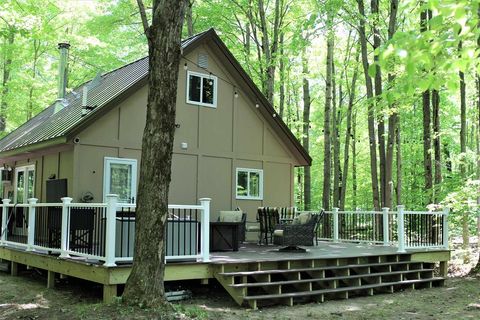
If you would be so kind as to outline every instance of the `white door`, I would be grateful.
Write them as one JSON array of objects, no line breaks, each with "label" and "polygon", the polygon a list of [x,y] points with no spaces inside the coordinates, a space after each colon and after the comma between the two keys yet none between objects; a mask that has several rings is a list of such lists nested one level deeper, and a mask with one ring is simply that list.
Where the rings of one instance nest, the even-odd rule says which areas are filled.
[{"label": "white door", "polygon": [[[24,166],[15,168],[15,176],[14,199],[14,203],[20,204],[29,202],[27,200],[34,197],[35,173],[35,168],[34,164],[29,166]],[[15,220],[15,231],[18,233],[25,229],[27,226],[28,220],[27,222],[28,216],[25,208],[21,209],[17,208],[17,214]],[[24,214],[19,214],[21,210]]]},{"label": "white door", "polygon": [[117,202],[124,203],[135,203],[136,199],[137,175],[137,159],[129,159],[105,157],[104,162],[104,176],[103,197],[106,202],[106,195],[111,194],[117,194],[119,197]]}]

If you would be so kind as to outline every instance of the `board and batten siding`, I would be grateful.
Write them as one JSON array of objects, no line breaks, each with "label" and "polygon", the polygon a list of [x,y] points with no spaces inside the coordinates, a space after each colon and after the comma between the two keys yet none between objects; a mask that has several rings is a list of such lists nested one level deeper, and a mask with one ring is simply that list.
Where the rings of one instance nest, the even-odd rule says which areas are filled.
[{"label": "board and batten siding", "polygon": [[[297,161],[283,142],[279,139],[266,120],[255,107],[256,102],[251,100],[242,89],[236,76],[226,71],[221,59],[205,46],[200,46],[186,56],[189,61],[196,61],[198,53],[208,54],[208,69],[218,77],[217,107],[213,108],[195,105],[186,103],[186,80],[187,72],[183,68],[184,59],[182,60],[178,82],[177,105],[175,141],[172,165],[172,181],[170,187],[170,204],[195,204],[200,197],[212,197],[212,221],[217,219],[219,210],[228,210],[238,207],[249,213],[248,220],[254,220],[257,208],[262,205],[275,206],[289,206],[293,204],[293,171]],[[101,201],[103,189],[103,157],[120,157],[137,159],[140,168],[141,142],[146,116],[147,86],[135,92],[114,108],[78,134],[79,143],[74,145],[73,159],[74,167],[74,198],[78,199],[86,191],[92,192],[96,201]],[[264,200],[238,200],[235,195],[236,183],[236,171],[238,167],[245,168],[264,169]],[[207,74],[209,73],[188,62],[188,70]],[[239,98],[233,97],[236,90]],[[188,148],[182,148],[181,144],[186,144]]]}]

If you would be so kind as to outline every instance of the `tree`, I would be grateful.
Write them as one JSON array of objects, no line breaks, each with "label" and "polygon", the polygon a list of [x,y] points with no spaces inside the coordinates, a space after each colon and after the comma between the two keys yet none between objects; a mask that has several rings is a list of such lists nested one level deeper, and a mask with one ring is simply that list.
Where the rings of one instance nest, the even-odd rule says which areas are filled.
[{"label": "tree", "polygon": [[324,144],[323,179],[322,205],[325,210],[330,210],[331,183],[331,148],[330,125],[332,98],[332,85],[333,69],[334,35],[332,24],[332,20],[328,18],[329,29],[327,39],[327,51],[326,66],[325,95],[324,118]]},{"label": "tree", "polygon": [[140,173],[136,214],[135,250],[132,270],[126,284],[123,296],[126,303],[148,306],[161,306],[165,304],[163,280],[164,275],[165,261],[164,235],[168,209],[168,194],[171,177],[171,165],[175,126],[176,100],[178,75],[181,47],[181,35],[186,1],[168,0],[155,0],[153,4],[151,26],[149,24],[144,5],[141,0],[137,0],[144,30],[148,42],[149,56],[148,95],[146,124],[143,135]]}]

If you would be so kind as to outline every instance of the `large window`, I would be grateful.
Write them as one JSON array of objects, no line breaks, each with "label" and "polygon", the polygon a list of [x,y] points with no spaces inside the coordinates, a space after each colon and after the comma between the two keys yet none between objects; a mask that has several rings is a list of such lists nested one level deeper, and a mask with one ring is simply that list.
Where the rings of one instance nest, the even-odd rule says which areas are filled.
[{"label": "large window", "polygon": [[215,108],[217,103],[217,77],[209,75],[188,71],[187,74],[187,95],[186,97],[187,103],[211,107]]},{"label": "large window", "polygon": [[236,199],[246,199],[263,200],[263,170],[257,169],[236,168]]},{"label": "large window", "polygon": [[118,202],[123,203],[135,203],[137,180],[137,159],[129,159],[105,157],[104,164],[104,201],[106,200],[105,196],[108,194],[118,194]]}]

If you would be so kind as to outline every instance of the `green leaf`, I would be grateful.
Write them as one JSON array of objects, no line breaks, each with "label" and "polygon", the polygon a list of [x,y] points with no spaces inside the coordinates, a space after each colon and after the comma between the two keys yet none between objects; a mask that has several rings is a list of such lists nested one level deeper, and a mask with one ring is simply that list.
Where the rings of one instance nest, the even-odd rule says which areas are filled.
[{"label": "green leaf", "polygon": [[368,75],[373,78],[373,76],[374,78],[377,72],[377,65],[375,64],[371,64],[370,66],[369,64],[368,71]]}]

